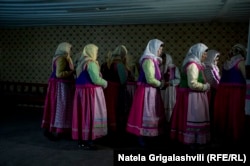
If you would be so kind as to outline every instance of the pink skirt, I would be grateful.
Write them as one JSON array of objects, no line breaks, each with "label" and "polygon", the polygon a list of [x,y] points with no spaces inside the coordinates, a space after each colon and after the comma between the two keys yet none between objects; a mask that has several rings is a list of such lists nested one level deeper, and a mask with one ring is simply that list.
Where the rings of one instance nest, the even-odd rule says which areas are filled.
[{"label": "pink skirt", "polygon": [[66,81],[68,82],[63,82],[62,80],[58,79],[50,79],[48,85],[47,93],[45,101],[43,116],[42,123],[41,127],[47,129],[51,132],[60,133],[69,133],[70,135],[72,124],[72,118],[73,98],[74,94],[75,86],[74,82]]},{"label": "pink skirt", "polygon": [[170,135],[171,139],[176,140],[182,143],[187,144],[194,144],[192,143],[204,144],[208,143],[210,140],[210,133],[209,110],[207,94],[204,92],[198,92],[192,91],[191,92],[189,88],[177,88],[177,94],[176,103],[174,107],[173,112],[170,123],[171,123],[171,131]]},{"label": "pink skirt", "polygon": [[75,140],[93,140],[101,137],[107,135],[107,111],[106,106],[105,99],[102,87],[88,87],[84,88],[76,88],[74,99],[73,115],[72,124],[72,139]]},{"label": "pink skirt", "polygon": [[135,92],[134,97],[133,103],[130,111],[127,124],[127,129],[126,127],[127,132],[131,133],[138,136],[157,136],[163,133],[164,131],[164,126],[166,125],[166,121],[165,116],[163,103],[160,92],[157,88],[145,86],[146,85],[138,85],[138,86]]}]

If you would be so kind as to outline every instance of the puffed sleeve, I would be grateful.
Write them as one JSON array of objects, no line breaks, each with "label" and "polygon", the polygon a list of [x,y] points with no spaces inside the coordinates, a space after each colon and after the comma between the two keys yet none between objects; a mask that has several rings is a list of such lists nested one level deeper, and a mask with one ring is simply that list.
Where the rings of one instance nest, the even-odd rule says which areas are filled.
[{"label": "puffed sleeve", "polygon": [[149,84],[155,87],[160,87],[161,83],[160,81],[155,78],[155,72],[154,63],[150,60],[148,59],[143,62],[142,67],[144,71],[147,82]]},{"label": "puffed sleeve", "polygon": [[59,78],[65,78],[71,76],[74,72],[75,71],[69,70],[65,70],[67,65],[68,65],[68,62],[66,58],[64,57],[59,57],[58,59],[57,57],[56,64],[56,77]]},{"label": "puffed sleeve", "polygon": [[207,84],[205,84],[198,82],[199,70],[197,66],[195,66],[197,65],[193,63],[191,64],[187,67],[187,71],[188,85],[190,89],[195,90],[204,91],[208,89]]},{"label": "puffed sleeve", "polygon": [[97,85],[99,85],[105,87],[107,86],[107,81],[105,80],[101,77],[100,76],[99,68],[98,67],[96,63],[94,62],[90,62],[89,61],[87,70],[93,83]]}]

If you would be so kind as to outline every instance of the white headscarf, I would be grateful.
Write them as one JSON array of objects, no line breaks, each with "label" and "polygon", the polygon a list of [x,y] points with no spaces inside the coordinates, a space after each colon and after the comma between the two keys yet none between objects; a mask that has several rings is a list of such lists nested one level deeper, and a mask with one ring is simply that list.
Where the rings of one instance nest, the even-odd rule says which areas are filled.
[{"label": "white headscarf", "polygon": [[215,65],[215,60],[220,54],[218,51],[214,50],[208,50],[207,54],[207,58],[205,59],[204,63],[206,66],[215,67],[216,66],[217,68],[217,65]]},{"label": "white headscarf", "polygon": [[183,67],[189,62],[196,62],[198,64],[202,65],[201,60],[202,55],[208,48],[205,44],[201,43],[198,43],[194,45],[190,47],[190,48],[183,62],[182,67]]},{"label": "white headscarf", "polygon": [[144,52],[139,61],[140,64],[144,58],[149,57],[155,60],[157,60],[158,56],[157,53],[158,55],[158,51],[161,45],[164,44],[163,42],[158,39],[153,39],[149,41],[145,50],[144,51]]}]

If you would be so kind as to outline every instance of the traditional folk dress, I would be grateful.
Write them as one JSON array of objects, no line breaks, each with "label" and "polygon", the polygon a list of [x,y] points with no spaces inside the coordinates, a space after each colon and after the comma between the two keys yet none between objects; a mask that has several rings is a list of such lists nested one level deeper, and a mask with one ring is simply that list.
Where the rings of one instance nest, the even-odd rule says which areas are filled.
[{"label": "traditional folk dress", "polygon": [[217,89],[220,81],[220,73],[219,69],[217,65],[219,56],[220,53],[218,51],[214,50],[208,50],[208,54],[206,59],[205,60],[204,64],[205,64],[204,74],[208,83],[211,85],[210,89],[207,94],[208,94],[209,108],[210,118],[211,136],[211,137],[215,138],[214,135],[214,103],[216,92]]},{"label": "traditional folk dress", "polygon": [[143,58],[141,65],[140,72],[137,84],[137,88],[135,92],[134,97],[133,103],[131,108],[127,124],[127,130],[128,132],[138,136],[158,136],[164,132],[165,122],[165,118],[163,102],[160,93],[160,89],[148,83],[146,79],[146,75],[153,75],[152,81],[160,87],[160,82],[161,76],[158,61],[154,59],[150,58]]},{"label": "traditional folk dress", "polygon": [[194,144],[192,143],[204,144],[208,143],[210,140],[209,109],[208,104],[208,100],[206,91],[203,91],[201,86],[195,90],[189,89],[188,82],[187,69],[189,66],[189,70],[194,72],[198,70],[198,76],[197,81],[201,85],[205,83],[203,75],[203,66],[194,62],[190,62],[185,65],[181,73],[181,78],[180,87],[178,88],[176,102],[172,116],[171,123],[171,138],[185,144]]},{"label": "traditional folk dress", "polygon": [[180,73],[178,67],[172,63],[172,58],[170,55],[166,54],[166,62],[164,66],[163,75],[163,77],[164,81],[168,83],[168,86],[164,89],[161,90],[161,93],[164,104],[166,118],[169,123],[171,117],[174,106],[176,102],[176,89],[180,82]]},{"label": "traditional folk dress", "polygon": [[110,65],[109,67],[103,67],[107,70],[103,70],[104,79],[108,81],[108,86],[104,91],[105,98],[107,107],[108,121],[108,127],[109,131],[115,132],[118,130],[125,130],[124,124],[126,123],[128,109],[127,106],[126,90],[127,72],[125,67],[121,60],[122,59],[114,59]]},{"label": "traditional folk dress", "polygon": [[[73,99],[75,87],[75,80],[73,74],[73,72],[68,63],[65,57],[61,56],[59,56],[53,59],[53,70],[48,82],[48,86],[47,93],[45,101],[43,117],[42,124],[42,128],[46,129],[50,132],[61,134],[59,133],[66,133],[71,134],[72,120]],[[57,76],[56,73],[57,70],[60,70],[60,76]]]},{"label": "traditional folk dress", "polygon": [[230,63],[225,63],[223,67],[222,74],[219,86],[215,97],[214,118],[215,128],[219,137],[227,141],[233,141],[237,142],[242,140],[244,136],[245,112],[245,107],[246,85],[246,80],[241,72],[238,67],[238,64],[245,60],[241,55],[237,55],[231,59]]},{"label": "traditional folk dress", "polygon": [[73,114],[72,125],[72,139],[75,140],[85,140],[83,141],[94,140],[107,135],[107,112],[105,99],[103,91],[103,87],[108,83],[103,79],[101,78],[99,66],[93,61],[89,60],[83,67],[82,71],[79,75],[76,80],[76,88],[74,98]]}]

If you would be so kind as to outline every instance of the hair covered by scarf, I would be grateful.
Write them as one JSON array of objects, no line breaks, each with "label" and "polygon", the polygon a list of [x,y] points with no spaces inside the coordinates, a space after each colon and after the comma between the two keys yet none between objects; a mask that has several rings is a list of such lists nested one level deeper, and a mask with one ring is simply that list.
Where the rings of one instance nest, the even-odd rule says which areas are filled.
[{"label": "hair covered by scarf", "polygon": [[[55,60],[60,56],[69,56],[71,49],[72,45],[70,43],[66,42],[63,42],[58,45],[52,60],[52,71],[53,69],[53,65]],[[71,58],[66,59],[68,60],[70,68],[73,70],[74,68],[73,62],[72,62]]]},{"label": "hair covered by scarf", "polygon": [[72,45],[70,43],[66,42],[63,42],[59,44],[55,52],[54,56],[57,56],[62,55],[66,53],[70,53],[70,52]]},{"label": "hair covered by scarf", "polygon": [[157,56],[159,48],[164,44],[161,40],[157,39],[153,39],[149,41],[144,51],[144,52],[139,61],[140,64],[144,58],[149,57],[153,58],[153,59],[157,60],[158,56]]},{"label": "hair covered by scarf", "polygon": [[239,44],[235,44],[232,48],[232,51],[237,54],[238,53],[239,53],[244,57],[246,57],[247,52],[245,46],[242,46],[244,45],[237,43]]},{"label": "hair covered by scarf", "polygon": [[127,49],[124,45],[120,45],[116,47],[112,53],[112,57],[120,56],[121,57],[125,57],[127,54],[128,53]]},{"label": "hair covered by scarf", "polygon": [[78,64],[76,68],[76,72],[77,78],[86,66],[87,66],[88,62],[92,61],[96,63],[99,67],[99,64],[97,60],[95,59],[97,59],[98,51],[98,47],[94,44],[88,44],[84,47],[81,57],[80,56],[79,60]]},{"label": "hair covered by scarf", "polygon": [[202,55],[208,48],[205,44],[201,43],[198,43],[190,47],[190,49],[189,49],[187,54],[186,55],[182,64],[183,68],[187,63],[191,62],[194,62],[198,64],[202,65],[201,63],[201,59]]},{"label": "hair covered by scarf", "polygon": [[[109,50],[107,57],[107,65],[109,69],[114,59],[118,59],[125,60],[128,53],[127,48],[123,45],[119,45],[112,51],[114,52],[110,52]],[[126,61],[122,62],[125,63],[125,62]]]},{"label": "hair covered by scarf", "polygon": [[230,59],[225,62],[223,66],[224,69],[228,70],[235,66],[236,64],[237,63],[242,60],[244,60],[244,58],[246,55],[247,54],[246,49],[242,44],[235,44],[231,49],[230,53],[231,55]]},{"label": "hair covered by scarf", "polygon": [[211,66],[212,68],[215,64],[215,59],[221,54],[217,51],[212,49],[210,51],[209,49],[207,53],[207,57],[204,62],[204,64],[207,66]]}]

